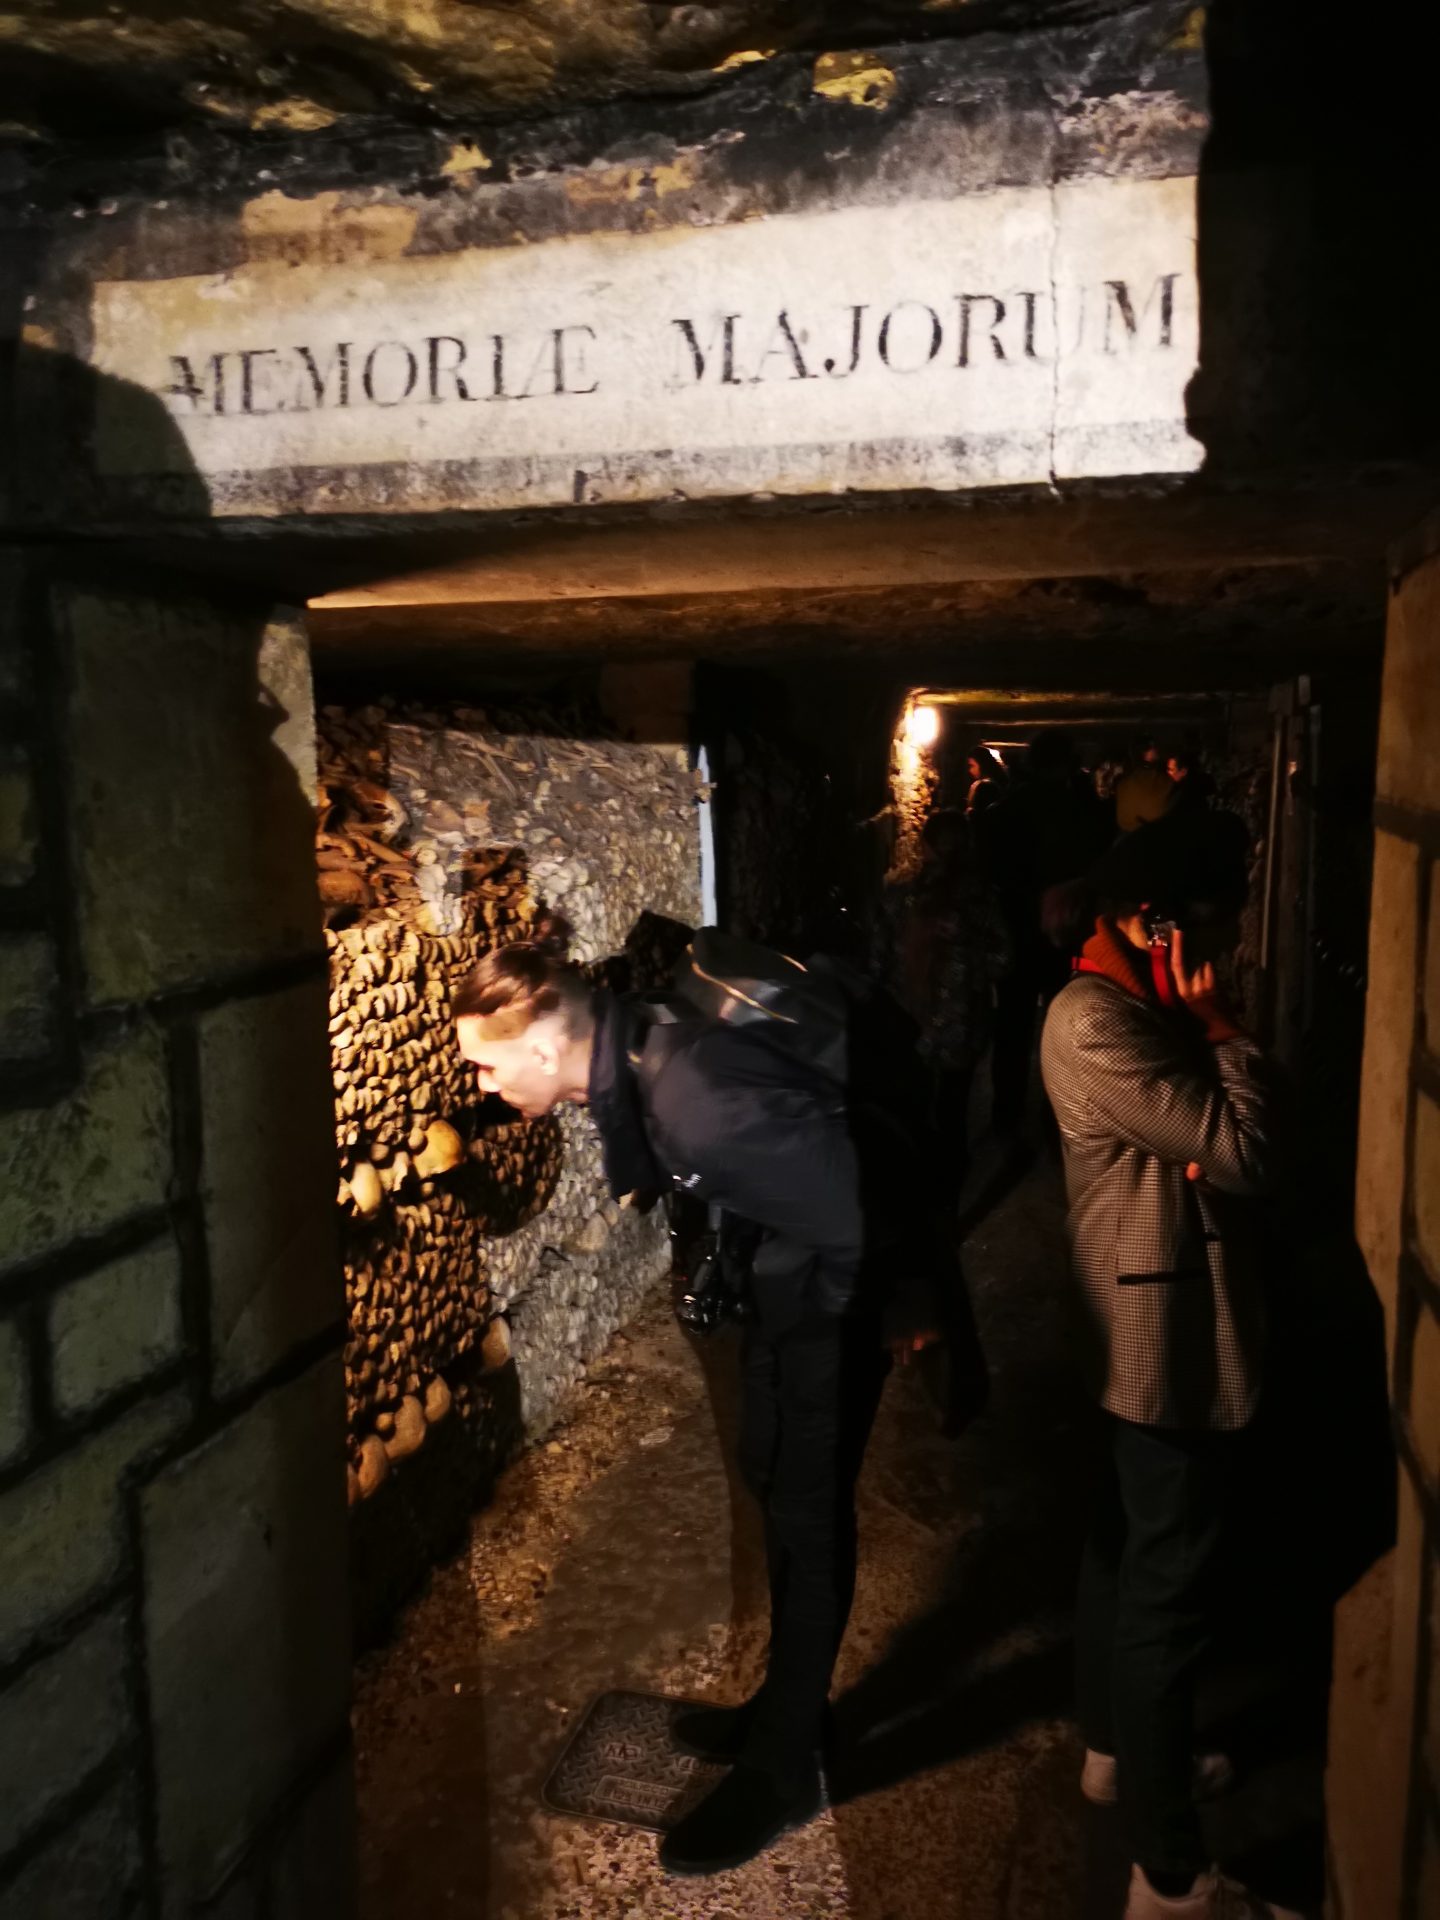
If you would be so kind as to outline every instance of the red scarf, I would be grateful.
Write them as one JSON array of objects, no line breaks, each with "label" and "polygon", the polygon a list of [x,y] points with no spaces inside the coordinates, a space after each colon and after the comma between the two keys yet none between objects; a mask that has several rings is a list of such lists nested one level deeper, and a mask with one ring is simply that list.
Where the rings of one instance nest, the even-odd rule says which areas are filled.
[{"label": "red scarf", "polygon": [[1215,1000],[1207,996],[1188,1002],[1181,1002],[1170,965],[1168,947],[1157,943],[1143,953],[1119,932],[1112,920],[1101,917],[1075,964],[1074,971],[1103,976],[1134,996],[1154,1002],[1171,1011],[1199,1021],[1212,1045],[1238,1036],[1240,1031]]}]

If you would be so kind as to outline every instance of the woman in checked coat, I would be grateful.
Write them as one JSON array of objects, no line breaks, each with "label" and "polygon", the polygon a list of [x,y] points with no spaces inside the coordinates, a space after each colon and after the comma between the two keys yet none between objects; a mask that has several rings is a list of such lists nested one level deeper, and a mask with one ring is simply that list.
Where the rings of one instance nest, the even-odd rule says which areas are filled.
[{"label": "woman in checked coat", "polygon": [[1275,1178],[1275,1075],[1261,1050],[1232,1020],[1216,994],[1213,962],[1234,940],[1246,891],[1245,828],[1232,816],[1189,811],[1143,827],[1114,847],[1091,877],[1098,913],[1071,983],[1053,1001],[1042,1039],[1042,1075],[1062,1136],[1084,1373],[1105,1418],[1109,1463],[1085,1555],[1077,1613],[1077,1696],[1087,1752],[1082,1788],[1091,1799],[1120,1802],[1134,1863],[1125,1920],[1228,1920],[1283,1913],[1208,1869],[1194,1794],[1224,1784],[1230,1769],[1220,1756],[1194,1758],[1194,1677],[1214,1620],[1218,1552],[1262,1383],[1264,1323],[1258,1211]]}]

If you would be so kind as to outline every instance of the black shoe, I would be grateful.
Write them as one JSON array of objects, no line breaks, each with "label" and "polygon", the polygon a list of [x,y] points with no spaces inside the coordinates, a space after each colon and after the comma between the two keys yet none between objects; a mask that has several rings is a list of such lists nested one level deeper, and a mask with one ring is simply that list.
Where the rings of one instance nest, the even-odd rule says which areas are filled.
[{"label": "black shoe", "polygon": [[808,1823],[824,1802],[818,1769],[802,1786],[784,1785],[768,1772],[742,1762],[663,1839],[658,1852],[661,1868],[671,1875],[707,1875],[741,1866],[769,1847],[786,1831]]},{"label": "black shoe", "polygon": [[670,1728],[671,1739],[683,1751],[706,1762],[729,1765],[737,1762],[744,1747],[754,1716],[758,1696],[735,1706],[703,1705],[685,1709],[673,1718]]}]

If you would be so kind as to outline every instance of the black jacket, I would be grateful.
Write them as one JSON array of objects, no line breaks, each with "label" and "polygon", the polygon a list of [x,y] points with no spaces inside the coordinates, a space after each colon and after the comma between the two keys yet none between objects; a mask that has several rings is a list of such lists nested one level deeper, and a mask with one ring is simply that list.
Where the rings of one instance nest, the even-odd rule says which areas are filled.
[{"label": "black jacket", "polygon": [[873,1305],[884,1312],[886,1334],[898,1335],[938,1325],[936,1290],[957,1275],[954,1258],[932,1225],[932,1195],[903,1134],[886,1125],[863,1126],[842,1094],[754,1032],[696,1018],[657,1025],[640,1003],[601,992],[596,1001],[596,1030],[589,1094],[613,1194],[674,1186],[763,1229],[753,1268],[755,1305],[767,1330],[777,1331],[807,1312],[841,1314]]}]

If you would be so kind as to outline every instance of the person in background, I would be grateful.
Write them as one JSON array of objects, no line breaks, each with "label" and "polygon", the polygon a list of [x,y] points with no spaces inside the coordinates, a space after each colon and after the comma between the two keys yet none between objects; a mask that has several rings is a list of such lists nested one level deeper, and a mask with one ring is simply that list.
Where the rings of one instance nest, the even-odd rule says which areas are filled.
[{"label": "person in background", "polygon": [[1172,784],[1162,764],[1160,750],[1153,738],[1142,741],[1137,763],[1120,778],[1115,787],[1116,825],[1120,833],[1129,833],[1147,822],[1159,819],[1169,807],[1172,797]]},{"label": "person in background", "polygon": [[1226,1524],[1247,1466],[1247,1434],[1260,1397],[1265,1329],[1260,1200],[1275,1184],[1280,1129],[1273,1067],[1216,997],[1213,961],[1234,942],[1246,890],[1246,828],[1232,815],[1194,811],[1142,826],[1114,846],[1091,876],[1096,916],[1073,981],[1052,1003],[1042,1038],[1042,1075],[1061,1132],[1085,1380],[1102,1410],[1107,1461],[1082,1568],[1076,1627],[1077,1703],[1087,1748],[1081,1789],[1092,1801],[1119,1802],[1133,1864],[1125,1920],[1253,1920],[1282,1913],[1210,1870],[1194,1802],[1196,1789],[1219,1788],[1230,1771],[1222,1756],[1195,1757],[1195,1676],[1217,1616]]},{"label": "person in background", "polygon": [[1024,1126],[1038,1013],[1068,979],[1068,958],[1051,942],[1042,923],[1042,900],[1048,891],[1085,875],[1111,837],[1109,822],[1090,781],[1077,767],[1070,739],[1060,731],[1039,733],[1028,750],[1025,775],[980,822],[982,870],[993,885],[1009,935],[1010,961],[998,984],[992,1069],[994,1127],[1002,1137],[1015,1137]]},{"label": "person in background", "polygon": [[982,746],[970,754],[967,763],[969,783],[964,812],[967,819],[973,819],[997,803],[1002,796],[1007,780],[1005,770],[993,750]]},{"label": "person in background", "polygon": [[1112,741],[1106,744],[1094,769],[1093,778],[1096,796],[1105,806],[1112,817],[1114,812],[1116,786],[1126,771],[1124,744]]},{"label": "person in background", "polygon": [[1188,749],[1177,749],[1168,757],[1167,774],[1172,786],[1167,811],[1182,808],[1204,808],[1209,806],[1215,797],[1215,783],[1204,766],[1199,752]]},{"label": "person in background", "polygon": [[919,1050],[931,1074],[932,1101],[931,1124],[941,1158],[940,1177],[953,1205],[957,1207],[969,1160],[969,1104],[976,1068],[992,1042],[996,985],[1010,960],[1010,937],[993,892],[972,849],[964,814],[949,808],[930,815],[922,828],[920,862],[911,876],[887,886],[882,915],[880,970],[885,986],[914,1021],[919,1033]]}]

